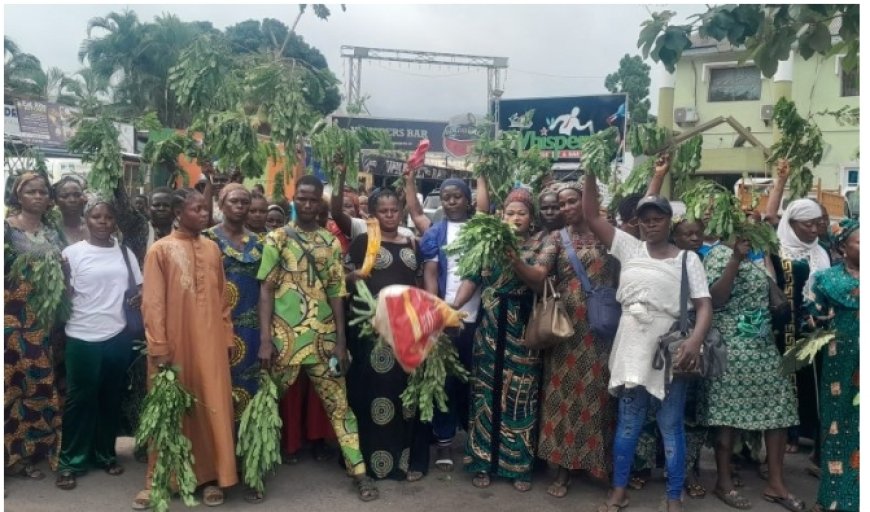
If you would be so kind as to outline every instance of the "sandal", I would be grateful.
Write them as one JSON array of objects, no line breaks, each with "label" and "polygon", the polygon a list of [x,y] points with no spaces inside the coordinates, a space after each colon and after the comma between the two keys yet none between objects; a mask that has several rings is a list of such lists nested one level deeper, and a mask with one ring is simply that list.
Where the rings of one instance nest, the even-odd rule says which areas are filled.
[{"label": "sandal", "polygon": [[741,477],[739,473],[735,470],[736,471],[732,471],[731,477],[733,486],[736,488],[740,488],[744,487],[744,482]]},{"label": "sandal", "polygon": [[254,504],[258,504],[264,502],[265,496],[263,492],[258,491],[254,489],[248,489],[245,494],[244,498],[247,503]]},{"label": "sandal", "polygon": [[222,490],[217,486],[213,485],[209,485],[204,488],[203,492],[203,496],[202,500],[205,505],[209,507],[216,507],[222,505],[224,502],[224,494]]},{"label": "sandal", "polygon": [[689,497],[693,499],[703,499],[706,495],[706,490],[702,484],[696,482],[692,484],[687,484],[685,487],[686,492]]},{"label": "sandal", "polygon": [[408,472],[407,473],[407,481],[410,482],[416,482],[420,480],[424,477],[424,473],[419,471],[410,471]]},{"label": "sandal", "polygon": [[125,470],[125,468],[119,464],[115,462],[103,469],[108,474],[112,476],[119,476],[123,474]]},{"label": "sandal", "polygon": [[790,454],[795,454],[799,453],[800,449],[799,445],[795,444],[787,444],[786,448],[785,449],[785,453]]},{"label": "sandal", "polygon": [[59,473],[55,483],[56,487],[63,490],[71,490],[75,488],[77,484],[75,475],[72,471],[64,470]]},{"label": "sandal", "polygon": [[132,505],[132,510],[147,510],[151,508],[150,495],[151,490],[141,490],[134,498]]},{"label": "sandal", "polygon": [[364,476],[355,480],[358,490],[360,500],[366,502],[373,501],[379,497],[379,490],[375,485],[373,480],[369,477]]},{"label": "sandal", "polygon": [[749,510],[752,506],[751,502],[745,497],[739,493],[736,489],[726,492],[718,488],[714,490],[713,494],[728,506],[741,510]]},{"label": "sandal", "polygon": [[515,480],[514,479],[513,486],[517,491],[522,492],[527,492],[532,488],[531,482],[527,481]]},{"label": "sandal", "polygon": [[597,508],[597,512],[620,512],[624,509],[628,507],[630,501],[626,498],[623,502],[618,504],[614,503],[609,503],[606,501]]},{"label": "sandal", "polygon": [[558,478],[548,487],[547,492],[549,495],[558,498],[563,498],[566,496],[571,484],[570,476],[568,474],[564,479]]},{"label": "sandal", "polygon": [[34,466],[29,464],[26,464],[19,470],[12,469],[8,474],[12,474],[10,475],[35,480],[42,480],[45,476],[45,474]]},{"label": "sandal", "polygon": [[325,442],[321,441],[315,443],[312,448],[312,455],[315,461],[322,462],[326,461],[331,460],[334,454],[328,447]]},{"label": "sandal", "polygon": [[628,487],[634,490],[642,490],[647,482],[646,478],[639,476],[632,476],[629,482]]},{"label": "sandal", "polygon": [[435,463],[436,467],[442,471],[447,472],[451,472],[454,466],[454,462],[452,458],[451,450],[449,446],[439,446],[436,450],[436,459]]},{"label": "sandal", "polygon": [[286,454],[282,455],[282,464],[289,465],[294,465],[298,463],[299,462],[299,458],[297,453],[292,453],[294,454]]},{"label": "sandal", "polygon": [[474,478],[473,477],[472,483],[475,487],[480,488],[485,488],[491,486],[491,479],[488,473],[482,472],[478,472]]},{"label": "sandal", "polygon": [[784,497],[777,496],[773,496],[766,494],[762,494],[763,498],[767,501],[781,506],[792,512],[805,512],[805,503],[790,494]]}]

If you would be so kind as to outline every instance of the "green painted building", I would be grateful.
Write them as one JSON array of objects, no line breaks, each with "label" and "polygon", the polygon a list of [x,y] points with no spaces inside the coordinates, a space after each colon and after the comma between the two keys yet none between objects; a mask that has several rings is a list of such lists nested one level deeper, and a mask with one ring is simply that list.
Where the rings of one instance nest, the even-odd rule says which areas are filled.
[{"label": "green painted building", "polygon": [[[815,170],[816,177],[822,180],[822,189],[847,191],[856,189],[858,182],[859,126],[839,125],[833,117],[817,114],[826,110],[833,111],[845,106],[859,107],[858,72],[844,72],[841,64],[842,56],[803,58],[794,52],[790,60],[781,62],[776,75],[770,79],[765,78],[751,60],[739,64],[740,53],[726,43],[695,36],[692,49],[684,52],[673,75],[662,69],[664,86],[659,91],[659,123],[667,126],[669,122],[676,131],[686,131],[722,116],[731,117],[750,132],[762,144],[768,147],[776,140],[777,134],[771,118],[773,106],[780,97],[792,98],[802,116],[812,115],[824,134],[825,150],[822,162]],[[762,150],[754,146],[726,122],[704,132],[702,171],[726,185],[734,184],[746,171],[752,176],[764,176],[767,168]]]}]

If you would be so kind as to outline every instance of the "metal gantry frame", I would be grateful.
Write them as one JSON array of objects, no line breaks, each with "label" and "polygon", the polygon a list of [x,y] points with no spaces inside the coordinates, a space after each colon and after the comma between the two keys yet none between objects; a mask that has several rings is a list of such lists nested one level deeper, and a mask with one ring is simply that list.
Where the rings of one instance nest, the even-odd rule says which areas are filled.
[{"label": "metal gantry frame", "polygon": [[503,91],[504,78],[508,65],[508,58],[504,57],[481,56],[449,53],[394,49],[373,48],[342,45],[341,50],[341,57],[347,59],[348,65],[347,104],[353,104],[358,103],[362,97],[361,88],[361,68],[363,59],[435,65],[442,65],[462,67],[481,67],[487,69],[487,101],[499,98]]}]

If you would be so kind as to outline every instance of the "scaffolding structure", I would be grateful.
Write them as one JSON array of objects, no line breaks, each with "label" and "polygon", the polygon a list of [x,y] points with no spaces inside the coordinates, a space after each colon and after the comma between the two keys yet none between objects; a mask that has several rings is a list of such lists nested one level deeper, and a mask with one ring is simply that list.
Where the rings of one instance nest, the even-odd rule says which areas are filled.
[{"label": "scaffolding structure", "polygon": [[345,45],[341,47],[341,57],[347,59],[348,65],[347,104],[358,104],[362,96],[361,87],[361,69],[363,60],[374,60],[411,63],[420,64],[486,68],[487,72],[487,101],[497,100],[503,92],[504,79],[508,65],[508,59],[504,57],[481,56],[460,54],[394,49],[371,48]]}]

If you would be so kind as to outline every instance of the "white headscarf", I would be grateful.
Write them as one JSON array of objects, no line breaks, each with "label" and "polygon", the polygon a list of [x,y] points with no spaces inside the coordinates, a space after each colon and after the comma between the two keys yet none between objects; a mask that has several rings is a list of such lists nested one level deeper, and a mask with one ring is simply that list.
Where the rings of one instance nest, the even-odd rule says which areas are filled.
[{"label": "white headscarf", "polygon": [[805,221],[818,219],[822,217],[821,207],[815,202],[809,199],[800,199],[790,203],[779,223],[777,233],[780,243],[780,249],[781,257],[792,260],[807,260],[810,267],[810,277],[804,288],[804,297],[812,300],[812,286],[815,272],[830,268],[830,259],[825,249],[820,246],[817,239],[810,243],[805,243],[798,238],[790,224],[790,220]]}]

